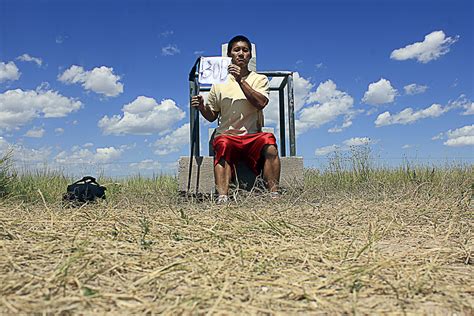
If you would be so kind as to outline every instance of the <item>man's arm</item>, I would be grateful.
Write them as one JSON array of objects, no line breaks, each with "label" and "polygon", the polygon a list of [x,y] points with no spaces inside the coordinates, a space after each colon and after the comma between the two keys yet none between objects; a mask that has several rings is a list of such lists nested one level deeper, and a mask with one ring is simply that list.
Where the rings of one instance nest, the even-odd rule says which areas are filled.
[{"label": "man's arm", "polygon": [[198,96],[193,96],[191,101],[191,105],[196,108],[200,111],[204,118],[210,122],[212,122],[216,120],[219,114],[211,110],[208,106],[204,105],[203,97],[200,95],[196,95]]},{"label": "man's arm", "polygon": [[241,69],[238,65],[231,64],[228,68],[229,73],[233,75],[236,81],[240,86],[244,94],[249,102],[255,107],[259,110],[261,110],[267,105],[269,101],[267,97],[252,88],[246,81],[242,79]]},{"label": "man's arm", "polygon": [[240,80],[239,84],[244,94],[249,102],[255,107],[260,110],[261,110],[267,105],[269,100],[263,95],[252,88],[245,80]]}]

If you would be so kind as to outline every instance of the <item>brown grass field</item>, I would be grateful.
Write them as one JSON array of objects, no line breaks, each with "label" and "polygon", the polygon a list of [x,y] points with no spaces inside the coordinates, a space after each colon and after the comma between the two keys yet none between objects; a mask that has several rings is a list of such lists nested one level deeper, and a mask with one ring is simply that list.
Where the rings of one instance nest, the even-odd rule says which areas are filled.
[{"label": "brown grass field", "polygon": [[108,200],[78,208],[64,207],[59,200],[68,179],[59,181],[20,179],[11,193],[0,200],[0,314],[214,314],[235,315],[250,314],[279,315],[360,314],[474,315],[473,218],[472,186],[474,182],[473,166],[460,170],[444,169],[416,179],[411,175],[402,181],[392,172],[391,176],[371,175],[370,181],[354,182],[328,175],[308,174],[303,188],[289,189],[279,200],[272,200],[265,194],[236,193],[236,201],[222,207],[209,200],[196,201],[178,196],[174,179],[138,179],[108,184]]}]

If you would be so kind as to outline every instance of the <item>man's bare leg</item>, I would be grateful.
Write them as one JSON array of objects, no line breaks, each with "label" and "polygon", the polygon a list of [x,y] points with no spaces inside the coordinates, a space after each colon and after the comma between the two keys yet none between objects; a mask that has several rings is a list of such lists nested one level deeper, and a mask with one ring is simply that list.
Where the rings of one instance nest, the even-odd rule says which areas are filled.
[{"label": "man's bare leg", "polygon": [[215,184],[219,195],[228,195],[229,186],[231,179],[232,173],[232,169],[225,159],[221,158],[219,162],[216,164],[214,168]]},{"label": "man's bare leg", "polygon": [[263,152],[265,160],[263,170],[263,177],[267,186],[268,190],[271,192],[277,192],[279,188],[280,173],[281,167],[280,161],[277,148],[273,145],[269,145],[264,148]]}]

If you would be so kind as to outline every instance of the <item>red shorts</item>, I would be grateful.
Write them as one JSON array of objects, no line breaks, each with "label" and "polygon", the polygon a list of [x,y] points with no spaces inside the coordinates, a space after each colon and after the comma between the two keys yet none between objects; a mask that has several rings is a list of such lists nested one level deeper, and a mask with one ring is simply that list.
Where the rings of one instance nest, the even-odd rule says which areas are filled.
[{"label": "red shorts", "polygon": [[276,145],[276,139],[272,133],[260,132],[261,133],[249,134],[241,136],[225,135],[220,135],[213,139],[213,148],[215,153],[214,160],[214,165],[216,165],[222,158],[233,167],[240,161],[246,162],[251,170],[257,175],[259,174],[262,167],[262,150],[265,145]]}]

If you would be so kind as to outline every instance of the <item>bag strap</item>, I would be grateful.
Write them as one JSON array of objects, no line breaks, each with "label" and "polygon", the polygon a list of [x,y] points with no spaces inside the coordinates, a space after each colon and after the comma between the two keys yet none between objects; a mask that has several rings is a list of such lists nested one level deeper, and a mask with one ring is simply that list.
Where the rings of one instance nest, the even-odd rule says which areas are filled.
[{"label": "bag strap", "polygon": [[78,184],[80,182],[89,182],[97,184],[96,179],[94,177],[90,176],[86,176],[81,179],[73,183],[74,184]]}]

